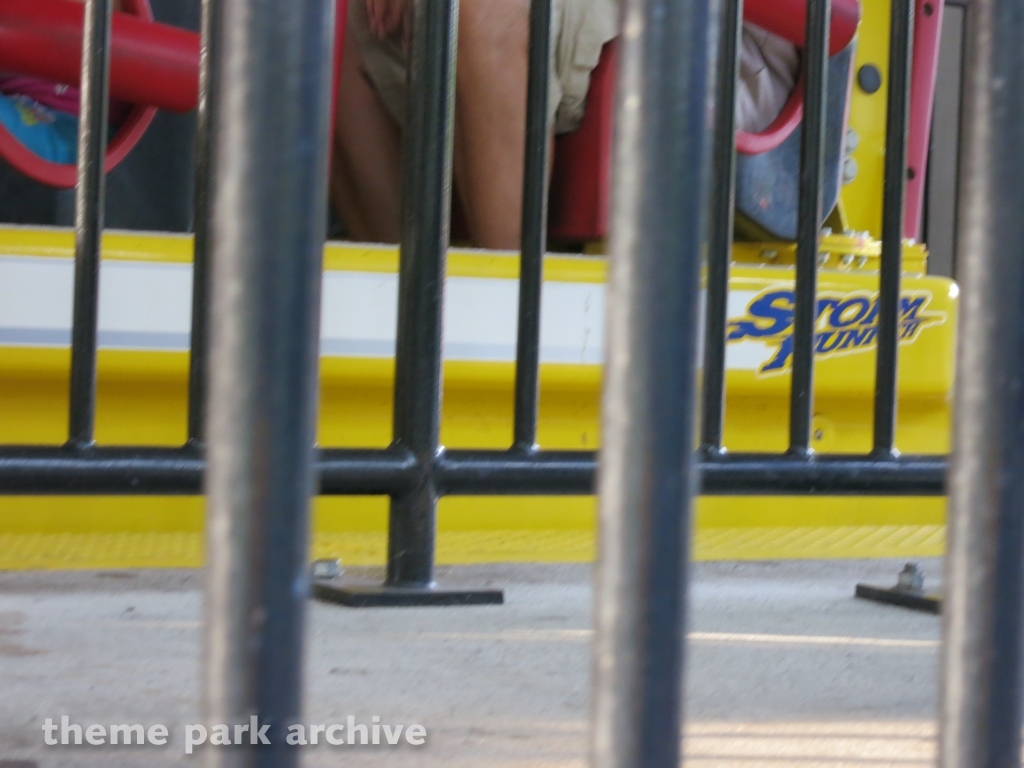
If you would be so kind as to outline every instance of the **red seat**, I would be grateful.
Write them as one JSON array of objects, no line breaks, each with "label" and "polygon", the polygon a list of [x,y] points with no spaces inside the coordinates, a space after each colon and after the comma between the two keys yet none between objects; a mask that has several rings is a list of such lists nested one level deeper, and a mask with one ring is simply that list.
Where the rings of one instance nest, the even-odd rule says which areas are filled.
[{"label": "red seat", "polygon": [[[613,40],[604,47],[599,64],[593,72],[585,117],[578,131],[556,137],[550,196],[549,235],[553,241],[566,243],[584,243],[607,238],[617,44]],[[916,238],[920,227],[924,174],[919,171],[925,166],[935,81],[942,3],[934,4],[929,0],[915,0],[916,10],[908,153],[909,176],[905,220],[905,237]],[[749,0],[744,5],[746,18],[802,46],[805,0]],[[797,127],[803,114],[800,84],[778,120],[762,134],[738,134],[738,150],[743,154],[758,154],[775,148]],[[848,45],[856,31],[860,16],[860,0],[833,0],[832,54]]]},{"label": "red seat", "polygon": [[[556,138],[550,200],[549,235],[555,241],[579,243],[606,239],[610,188],[610,172],[617,42],[613,40],[605,46],[598,65],[592,73],[585,116],[579,130]],[[744,5],[745,18],[799,45],[803,44],[803,35],[806,0],[748,0]],[[798,88],[778,119],[762,134],[738,133],[739,152],[757,154],[777,148],[792,132],[799,123],[802,110],[802,89]],[[856,31],[860,16],[860,0],[833,0],[831,52],[838,52],[849,44]]]},{"label": "red seat", "polygon": [[[113,14],[111,34],[110,97],[134,105],[128,116],[111,138],[107,147],[105,167],[108,172],[121,161],[146,131],[158,108],[179,112],[192,111],[197,101],[200,39],[195,33],[154,22],[148,0],[123,0],[124,11]],[[81,3],[67,0],[0,0],[0,69],[69,84],[79,84],[83,18],[84,9]],[[42,183],[57,187],[73,187],[76,180],[76,165],[50,162],[34,154],[0,124],[0,155],[19,171]],[[337,0],[336,32],[337,42],[334,59],[334,79],[338,81],[346,17],[347,0]]]},{"label": "red seat", "polygon": [[[576,131],[558,136],[555,143],[549,207],[549,235],[552,240],[567,243],[582,243],[606,239],[610,191],[610,172],[617,58],[617,40],[605,44],[597,67],[593,70],[584,119]],[[798,44],[802,42],[805,0],[748,0],[744,5],[746,18]],[[800,120],[802,101],[799,88],[790,100],[779,119],[761,135],[739,133],[739,151],[749,153],[760,153],[777,147],[794,129]],[[833,0],[833,27],[832,46],[836,51],[847,45],[855,33],[859,19],[859,0]]]},{"label": "red seat", "polygon": [[[587,243],[606,239],[608,232],[608,220],[617,55],[617,39],[605,45],[598,65],[592,73],[584,119],[576,131],[558,136],[555,144],[549,208],[549,236],[553,241],[563,243]],[[798,84],[779,117],[759,135],[737,130],[737,148],[741,154],[756,155],[777,149],[793,132],[802,119],[802,82]],[[849,44],[856,28],[855,19],[843,37],[834,39],[833,43]],[[846,8],[850,7],[848,0],[840,0]],[[852,0],[856,11],[858,0]]]},{"label": "red seat", "polygon": [[610,190],[610,172],[616,64],[617,60],[617,41],[605,45],[598,66],[592,71],[586,113],[577,131],[557,136],[555,143],[549,202],[549,238],[561,242],[583,242],[601,240],[606,237]]}]

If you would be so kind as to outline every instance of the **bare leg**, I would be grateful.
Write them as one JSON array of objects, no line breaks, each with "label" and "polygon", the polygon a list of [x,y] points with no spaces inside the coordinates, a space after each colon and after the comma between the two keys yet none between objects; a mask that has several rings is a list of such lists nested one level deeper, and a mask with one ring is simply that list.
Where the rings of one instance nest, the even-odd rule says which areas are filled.
[{"label": "bare leg", "polygon": [[460,9],[454,172],[474,245],[484,248],[515,250],[519,248],[520,236],[524,152],[529,0],[463,0]]},{"label": "bare leg", "polygon": [[401,216],[401,142],[399,128],[385,108],[366,77],[358,47],[351,35],[347,35],[339,86],[338,111],[330,184],[332,200],[350,238],[366,242],[395,243],[399,241]]},{"label": "bare leg", "polygon": [[[463,0],[460,10],[454,173],[473,243],[478,247],[513,250],[519,248],[525,127],[525,112],[529,0]],[[339,112],[331,187],[332,197],[351,237],[363,241],[397,242],[400,236],[401,192],[400,132],[366,78],[355,41],[348,35],[339,91]]]}]

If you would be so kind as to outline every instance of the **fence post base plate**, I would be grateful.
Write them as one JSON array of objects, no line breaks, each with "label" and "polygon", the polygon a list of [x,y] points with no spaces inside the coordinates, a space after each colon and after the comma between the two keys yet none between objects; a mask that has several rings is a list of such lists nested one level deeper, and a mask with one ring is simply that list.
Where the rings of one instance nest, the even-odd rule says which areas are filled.
[{"label": "fence post base plate", "polygon": [[504,597],[502,589],[445,588],[441,587],[393,587],[382,585],[366,585],[346,584],[333,580],[317,580],[312,583],[312,594],[315,599],[357,608],[366,607],[424,607],[498,605],[503,604]]},{"label": "fence post base plate", "polygon": [[855,590],[855,597],[939,615],[941,612],[942,599],[939,595],[910,591],[896,587],[887,588],[858,583]]}]

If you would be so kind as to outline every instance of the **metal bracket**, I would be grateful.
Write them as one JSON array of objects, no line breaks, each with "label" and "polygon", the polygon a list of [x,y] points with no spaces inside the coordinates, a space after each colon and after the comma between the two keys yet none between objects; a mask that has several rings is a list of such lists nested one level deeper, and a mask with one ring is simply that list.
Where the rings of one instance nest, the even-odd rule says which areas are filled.
[{"label": "metal bracket", "polygon": [[855,589],[855,597],[881,603],[912,609],[937,615],[941,613],[942,599],[940,595],[924,593],[924,577],[916,564],[908,563],[899,574],[895,586],[887,588],[858,583]]},{"label": "metal bracket", "polygon": [[422,607],[500,605],[504,603],[504,595],[501,589],[446,588],[434,586],[418,587],[393,587],[377,584],[366,585],[344,584],[337,580],[317,580],[312,583],[312,594],[315,599],[356,608],[389,607]]}]

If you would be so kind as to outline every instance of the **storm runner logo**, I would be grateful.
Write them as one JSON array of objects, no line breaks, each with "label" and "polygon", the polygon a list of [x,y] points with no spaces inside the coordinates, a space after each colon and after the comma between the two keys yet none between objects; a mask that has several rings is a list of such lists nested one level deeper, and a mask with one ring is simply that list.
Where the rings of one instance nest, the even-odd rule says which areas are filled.
[{"label": "storm runner logo", "polygon": [[[818,295],[815,331],[815,356],[822,358],[865,351],[877,345],[879,303],[877,292],[861,291],[843,294],[823,292]],[[730,319],[727,332],[727,341],[732,342],[749,339],[778,347],[773,356],[759,367],[757,374],[781,373],[790,368],[793,346],[792,330],[795,301],[794,291],[789,289],[773,289],[757,296],[748,304],[745,317]],[[928,291],[903,292],[900,298],[898,328],[899,343],[914,343],[923,328],[944,323],[946,319],[946,312],[926,310],[933,295]]]}]

